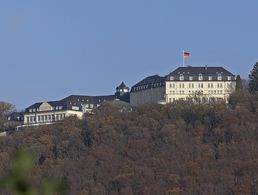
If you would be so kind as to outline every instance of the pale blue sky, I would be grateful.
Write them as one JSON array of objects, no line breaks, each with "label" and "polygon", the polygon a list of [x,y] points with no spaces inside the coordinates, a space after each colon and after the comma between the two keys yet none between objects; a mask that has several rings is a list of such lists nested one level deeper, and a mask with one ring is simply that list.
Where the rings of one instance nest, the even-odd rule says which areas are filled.
[{"label": "pale blue sky", "polygon": [[182,64],[181,54],[183,49],[190,52],[191,56],[186,63],[193,66],[212,65],[224,66],[232,72],[246,78],[252,66],[258,59],[258,0],[132,0],[0,0],[0,63],[1,69],[0,86],[1,90],[0,100],[10,102],[16,105],[18,109],[24,108],[37,101],[56,100],[60,99],[71,94],[90,95],[98,95],[113,94],[115,87],[122,81],[131,86],[146,76],[154,74],[165,75]]}]

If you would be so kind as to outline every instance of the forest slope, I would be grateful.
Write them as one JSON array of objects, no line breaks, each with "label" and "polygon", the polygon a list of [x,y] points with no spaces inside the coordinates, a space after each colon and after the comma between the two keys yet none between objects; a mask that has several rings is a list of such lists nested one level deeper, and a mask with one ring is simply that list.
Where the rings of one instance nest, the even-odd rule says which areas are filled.
[{"label": "forest slope", "polygon": [[6,174],[10,157],[20,148],[28,150],[34,157],[36,164],[35,168],[29,176],[34,183],[40,183],[43,179],[51,177],[62,178],[67,184],[67,194],[104,195],[160,195],[167,194],[171,195],[182,194],[226,194],[230,195],[237,194],[258,194],[258,171],[257,167],[258,161],[258,100],[257,96],[240,92],[232,96],[229,106],[218,104],[201,105],[188,102],[179,102],[165,106],[157,105],[148,105],[127,113],[121,113],[118,109],[107,104],[99,108],[94,115],[86,115],[84,119],[69,118],[59,124],[21,131],[4,138],[0,138],[0,177]]}]

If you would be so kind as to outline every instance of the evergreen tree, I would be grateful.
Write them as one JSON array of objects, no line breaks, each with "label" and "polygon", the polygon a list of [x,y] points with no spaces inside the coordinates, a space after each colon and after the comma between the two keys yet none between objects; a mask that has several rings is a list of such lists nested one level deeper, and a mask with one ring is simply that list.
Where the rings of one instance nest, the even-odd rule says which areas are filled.
[{"label": "evergreen tree", "polygon": [[237,75],[236,80],[236,91],[238,91],[243,89],[242,79],[241,79],[240,75]]},{"label": "evergreen tree", "polygon": [[258,91],[258,63],[257,61],[253,68],[250,74],[249,75],[249,80],[250,78],[249,83],[249,91],[252,93],[256,91]]}]

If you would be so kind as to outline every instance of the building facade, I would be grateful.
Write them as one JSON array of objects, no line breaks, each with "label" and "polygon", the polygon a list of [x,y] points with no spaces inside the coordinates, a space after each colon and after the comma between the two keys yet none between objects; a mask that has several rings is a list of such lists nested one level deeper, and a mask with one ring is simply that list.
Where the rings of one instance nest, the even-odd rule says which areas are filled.
[{"label": "building facade", "polygon": [[164,102],[165,100],[166,82],[165,77],[163,77],[156,75],[151,76],[147,77],[133,86],[132,86],[130,94],[130,104],[133,106],[140,106],[145,104],[152,103]]},{"label": "building facade", "polygon": [[91,113],[93,109],[99,107],[103,102],[108,101],[120,100],[122,101],[129,102],[129,88],[123,83],[117,87],[115,95],[99,96],[92,96],[72,95],[65,98],[59,101],[40,102],[32,105],[25,109],[24,118],[24,125],[47,124],[49,124],[60,121],[67,117],[72,116],[77,116],[78,118],[82,118],[84,113]]},{"label": "building facade", "polygon": [[210,67],[206,66],[202,67],[189,67],[180,67],[175,70],[164,77],[161,77],[157,75],[146,78],[138,83],[132,87],[130,95],[130,102],[132,106],[139,106],[148,103],[162,103],[160,104],[170,103],[179,100],[185,100],[190,99],[194,101],[204,102],[219,101],[228,102],[228,99],[231,93],[235,91],[236,81],[235,75],[228,71],[222,67]]},{"label": "building facade", "polygon": [[236,81],[235,75],[228,71],[222,67],[211,67],[206,66],[202,67],[180,67],[175,70],[169,74],[166,78],[166,103],[172,102],[178,100],[185,100],[188,98],[204,103],[214,101],[228,102],[228,99],[231,93],[235,91]]}]

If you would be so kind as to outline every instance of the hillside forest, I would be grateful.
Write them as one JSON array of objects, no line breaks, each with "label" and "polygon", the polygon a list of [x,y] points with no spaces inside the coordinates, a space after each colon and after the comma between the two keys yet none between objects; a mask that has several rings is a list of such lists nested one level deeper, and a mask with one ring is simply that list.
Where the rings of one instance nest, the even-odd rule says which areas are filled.
[{"label": "hillside forest", "polygon": [[[33,160],[33,167],[23,175],[23,182],[36,186],[51,178],[62,181],[64,190],[59,194],[94,195],[221,195],[258,195],[258,94],[256,89],[249,91],[240,86],[238,91],[231,95],[229,104],[212,102],[208,104],[194,103],[190,101],[179,101],[165,105],[152,104],[136,108],[129,112],[122,112],[116,107],[106,103],[94,111],[94,114],[85,114],[83,120],[72,117],[68,118],[57,124],[22,130],[5,137],[0,137],[0,178],[5,178],[10,172],[10,163],[17,152],[22,150],[30,154]],[[0,194],[12,194],[12,191],[1,187]],[[30,194],[24,189],[22,194]]]}]

